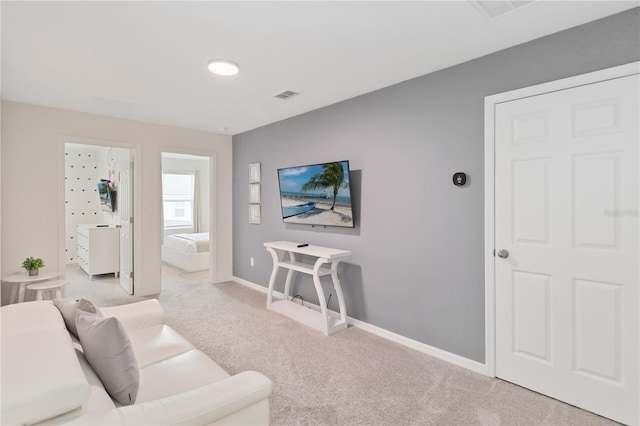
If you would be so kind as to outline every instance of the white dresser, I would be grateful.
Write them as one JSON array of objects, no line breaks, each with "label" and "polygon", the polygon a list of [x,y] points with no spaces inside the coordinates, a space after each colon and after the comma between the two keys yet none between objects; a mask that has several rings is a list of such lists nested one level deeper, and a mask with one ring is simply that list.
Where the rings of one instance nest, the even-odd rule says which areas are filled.
[{"label": "white dresser", "polygon": [[94,225],[83,224],[77,226],[77,247],[78,265],[90,276],[101,274],[113,273],[117,278],[119,271],[119,229],[112,225],[105,227]]}]

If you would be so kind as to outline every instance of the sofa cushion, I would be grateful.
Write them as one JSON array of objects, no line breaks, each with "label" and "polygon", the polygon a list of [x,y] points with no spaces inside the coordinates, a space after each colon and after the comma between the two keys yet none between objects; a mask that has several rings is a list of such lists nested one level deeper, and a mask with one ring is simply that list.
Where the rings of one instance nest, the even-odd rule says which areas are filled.
[{"label": "sofa cushion", "polygon": [[129,339],[124,328],[118,319],[114,317],[106,318],[81,311],[77,311],[76,323],[78,334],[86,359],[99,377],[106,391],[119,403],[123,405],[129,405],[134,403],[137,396],[139,384],[139,374],[138,365]]},{"label": "sofa cushion", "polygon": [[[113,425],[121,423],[119,422],[109,422],[104,414],[108,411],[115,411],[116,405],[104,388],[100,380],[88,363],[81,350],[76,349],[76,355],[87,380],[90,386],[90,394],[88,398],[80,408],[47,420],[46,424],[78,424],[85,425],[94,424]],[[100,421],[89,422],[85,419],[92,413],[100,413]]]},{"label": "sofa cushion", "polygon": [[76,312],[78,310],[96,314],[100,312],[96,305],[92,302],[82,298],[80,299],[57,299],[53,300],[54,305],[56,306],[62,315],[67,328],[72,335],[76,337],[78,336],[77,330],[75,322],[76,318]]},{"label": "sofa cushion", "polygon": [[[79,408],[89,398],[90,386],[82,371],[66,328],[46,329],[22,333],[11,336],[2,336],[1,355],[2,359],[0,376],[2,392],[0,424],[32,424]],[[58,319],[63,323],[59,313],[57,313]],[[29,307],[25,307],[25,312],[30,312]],[[6,317],[3,315],[3,329]],[[50,307],[57,311],[50,302]],[[30,321],[27,316],[24,321]],[[42,307],[38,309],[49,310]]]},{"label": "sofa cushion", "polygon": [[65,324],[60,313],[50,301],[32,301],[34,302],[19,303],[3,306],[0,312],[1,333],[3,338],[17,334],[35,331],[41,331],[45,329],[65,329]]},{"label": "sofa cushion", "polygon": [[150,327],[164,325],[164,310],[157,299],[149,299],[141,301],[123,305],[105,307],[101,307],[100,310],[104,317],[109,317],[114,316],[118,318],[124,326],[129,335],[137,331]]},{"label": "sofa cushion", "polygon": [[137,403],[159,399],[185,392],[224,379],[230,376],[220,366],[199,350],[192,350],[153,364],[140,370],[140,386]]},{"label": "sofa cushion", "polygon": [[76,349],[76,355],[80,365],[91,388],[91,393],[89,399],[83,404],[82,411],[94,411],[115,408],[115,404],[104,388],[102,382],[88,362],[82,351]]},{"label": "sofa cushion", "polygon": [[144,368],[155,363],[194,349],[193,345],[178,333],[170,327],[166,325],[160,325],[140,330],[129,335],[140,368]]}]

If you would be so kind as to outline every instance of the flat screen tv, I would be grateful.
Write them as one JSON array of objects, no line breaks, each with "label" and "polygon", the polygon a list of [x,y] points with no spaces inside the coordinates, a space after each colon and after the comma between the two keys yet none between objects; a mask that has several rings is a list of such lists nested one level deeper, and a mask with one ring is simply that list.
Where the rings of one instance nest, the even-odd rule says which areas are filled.
[{"label": "flat screen tv", "polygon": [[115,191],[111,186],[109,182],[110,181],[102,180],[97,183],[99,197],[101,208],[104,211],[114,212],[115,210],[116,195]]},{"label": "flat screen tv", "polygon": [[350,170],[348,161],[339,161],[278,169],[278,174],[282,217],[284,223],[306,224],[320,226],[354,227],[352,208],[350,184]]}]

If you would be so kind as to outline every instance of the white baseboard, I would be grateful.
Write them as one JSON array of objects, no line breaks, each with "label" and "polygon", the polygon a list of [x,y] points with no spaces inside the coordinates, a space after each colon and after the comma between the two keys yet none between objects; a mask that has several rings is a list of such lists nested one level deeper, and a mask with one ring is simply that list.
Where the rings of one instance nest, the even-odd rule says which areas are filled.
[{"label": "white baseboard", "polygon": [[348,317],[348,323],[363,330],[367,331],[378,336],[434,357],[450,363],[487,376],[486,365],[478,362],[452,353],[423,343],[398,334],[390,331],[362,321]]},{"label": "white baseboard", "polygon": [[[481,363],[417,341],[360,320],[347,316],[347,322],[351,325],[378,336],[442,360],[450,363],[484,375],[488,375],[487,365]],[[261,292],[265,294],[269,291],[267,288],[249,281],[233,276],[232,280],[242,285]],[[319,311],[319,306],[306,302],[308,305]],[[282,292],[273,292],[278,297],[283,297]],[[331,314],[339,315],[336,312],[330,311]]]},{"label": "white baseboard", "polygon": [[[235,282],[239,283],[243,285],[266,294],[268,293],[268,288],[254,283],[237,277],[236,276],[232,276],[231,280]],[[280,296],[283,293],[279,293]],[[273,292],[276,293],[278,292]]]}]

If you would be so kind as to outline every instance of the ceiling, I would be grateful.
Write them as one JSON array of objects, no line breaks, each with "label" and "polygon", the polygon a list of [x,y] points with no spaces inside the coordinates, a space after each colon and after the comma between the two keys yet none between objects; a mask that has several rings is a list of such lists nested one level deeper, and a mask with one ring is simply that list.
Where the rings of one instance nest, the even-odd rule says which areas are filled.
[{"label": "ceiling", "polygon": [[[1,95],[3,99],[233,135],[344,100],[638,6],[640,1],[537,1],[491,20],[471,1],[305,1],[242,1],[106,2],[1,1]],[[211,58],[225,58],[240,64],[240,73],[234,77],[218,77],[205,68]],[[283,100],[274,97],[287,89],[300,95]]]}]

